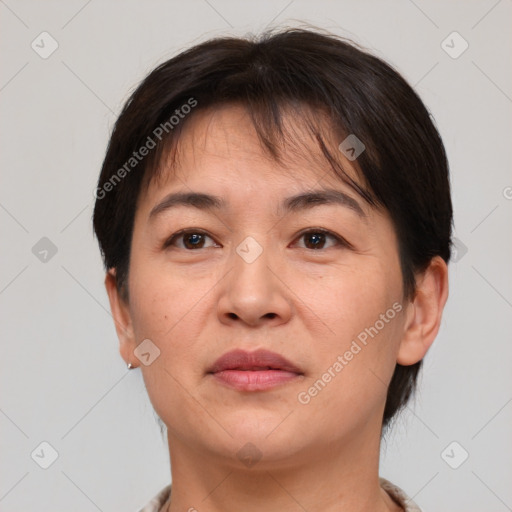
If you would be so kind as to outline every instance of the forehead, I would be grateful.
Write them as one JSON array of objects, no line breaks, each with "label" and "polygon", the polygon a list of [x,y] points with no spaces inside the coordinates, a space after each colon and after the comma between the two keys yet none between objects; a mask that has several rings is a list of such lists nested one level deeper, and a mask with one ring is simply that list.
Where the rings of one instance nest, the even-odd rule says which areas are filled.
[{"label": "forehead", "polygon": [[284,112],[282,119],[283,135],[277,134],[272,142],[276,144],[279,158],[274,158],[264,146],[249,112],[244,106],[230,104],[197,111],[183,126],[178,141],[171,145],[159,164],[156,177],[150,183],[143,202],[153,202],[171,189],[208,188],[225,193],[250,190],[270,196],[286,194],[325,187],[341,189],[357,197],[354,191],[337,176],[323,153],[311,129],[312,125],[320,134],[325,144],[337,158],[338,163],[349,177],[360,184],[360,172],[344,156],[338,149],[339,138],[325,117],[318,112],[306,112],[311,115],[311,119],[299,117],[289,110]]}]

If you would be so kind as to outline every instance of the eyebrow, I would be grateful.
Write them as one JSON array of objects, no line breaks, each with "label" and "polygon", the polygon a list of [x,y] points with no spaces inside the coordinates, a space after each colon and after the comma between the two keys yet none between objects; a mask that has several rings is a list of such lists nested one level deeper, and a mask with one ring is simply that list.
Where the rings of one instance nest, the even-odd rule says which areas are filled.
[{"label": "eyebrow", "polygon": [[[341,191],[333,189],[323,189],[321,190],[303,192],[287,198],[282,203],[279,211],[294,212],[310,209],[316,206],[323,205],[340,205],[354,211],[361,219],[366,219],[366,215],[364,211],[357,201],[348,195]],[[219,211],[226,208],[228,204],[224,199],[218,196],[203,193],[191,192],[184,193],[172,193],[168,195],[152,209],[149,215],[149,221],[158,216],[163,212],[178,207],[183,206],[195,208],[204,211]]]}]

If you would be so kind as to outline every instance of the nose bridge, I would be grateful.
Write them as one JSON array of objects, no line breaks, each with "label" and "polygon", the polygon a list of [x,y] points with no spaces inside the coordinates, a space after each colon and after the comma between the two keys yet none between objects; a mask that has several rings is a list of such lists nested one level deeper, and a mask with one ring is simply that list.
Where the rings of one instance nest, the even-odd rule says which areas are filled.
[{"label": "nose bridge", "polygon": [[233,281],[232,286],[248,287],[246,290],[238,290],[242,295],[253,296],[253,300],[269,293],[272,286],[272,274],[269,268],[271,265],[271,251],[268,245],[268,236],[261,234],[247,235],[236,247],[232,256],[233,266]]},{"label": "nose bridge", "polygon": [[246,236],[235,248],[232,255],[232,270],[229,275],[223,295],[219,302],[219,314],[224,318],[237,318],[251,324],[256,324],[266,318],[274,318],[278,315],[283,321],[289,317],[290,307],[284,290],[272,269],[274,252],[269,246],[269,237],[263,233]]},{"label": "nose bridge", "polygon": [[[235,252],[242,261],[248,265],[251,265],[258,260],[262,260],[266,261],[268,257],[268,251],[269,247],[268,242],[268,236],[263,237],[263,235],[259,234],[246,236],[238,245],[235,250]],[[267,253],[262,258],[263,253]]]}]

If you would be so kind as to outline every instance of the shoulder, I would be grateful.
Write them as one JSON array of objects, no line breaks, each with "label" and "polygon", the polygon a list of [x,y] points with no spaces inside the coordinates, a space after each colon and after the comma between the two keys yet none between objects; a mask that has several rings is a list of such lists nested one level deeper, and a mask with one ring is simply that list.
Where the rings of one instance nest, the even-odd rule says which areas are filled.
[{"label": "shoulder", "polygon": [[170,484],[164,488],[154,497],[142,508],[137,512],[160,512],[161,508],[168,499],[170,495],[171,491],[171,484]]},{"label": "shoulder", "polygon": [[379,477],[380,485],[397,503],[403,507],[405,512],[422,512],[416,503],[410,498],[407,495],[403,490],[394,484],[383,478]]},{"label": "shoulder", "polygon": [[[421,512],[421,510],[415,502],[410,498],[407,495],[402,489],[389,481],[381,477],[379,479],[381,487],[399,504],[404,508],[405,512]],[[170,484],[164,488],[141,509],[137,512],[161,512],[160,510],[163,505],[169,498],[171,491],[171,484]]]}]

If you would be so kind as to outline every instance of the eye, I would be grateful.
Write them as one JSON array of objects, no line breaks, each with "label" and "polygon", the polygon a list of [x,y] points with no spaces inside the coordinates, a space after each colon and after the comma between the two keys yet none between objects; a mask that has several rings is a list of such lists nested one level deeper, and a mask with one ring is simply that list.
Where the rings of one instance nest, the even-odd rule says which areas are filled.
[{"label": "eye", "polygon": [[[195,229],[186,229],[173,234],[164,244],[164,249],[173,246],[182,249],[190,251],[216,246],[215,243],[209,246],[205,245],[205,239],[213,240],[209,235],[201,230]],[[313,250],[319,250],[326,249],[326,240],[330,239],[333,243],[332,246],[346,247],[351,248],[351,244],[341,237],[329,231],[322,228],[314,228],[304,232],[299,235],[299,239],[305,239],[305,243],[303,248]]]},{"label": "eye", "polygon": [[[194,250],[206,248],[205,247],[204,243],[207,238],[214,240],[204,232],[199,230],[186,229],[188,230],[182,230],[172,235],[164,244],[164,248],[175,246],[181,249],[190,250]],[[184,242],[181,244],[177,244],[175,243],[180,240]]]},{"label": "eye", "polygon": [[327,230],[320,228],[315,228],[302,233],[299,235],[299,239],[305,238],[306,242],[305,243],[306,249],[317,250],[325,249],[326,239],[330,239],[334,241],[334,246],[351,247],[349,243],[341,237]]}]

